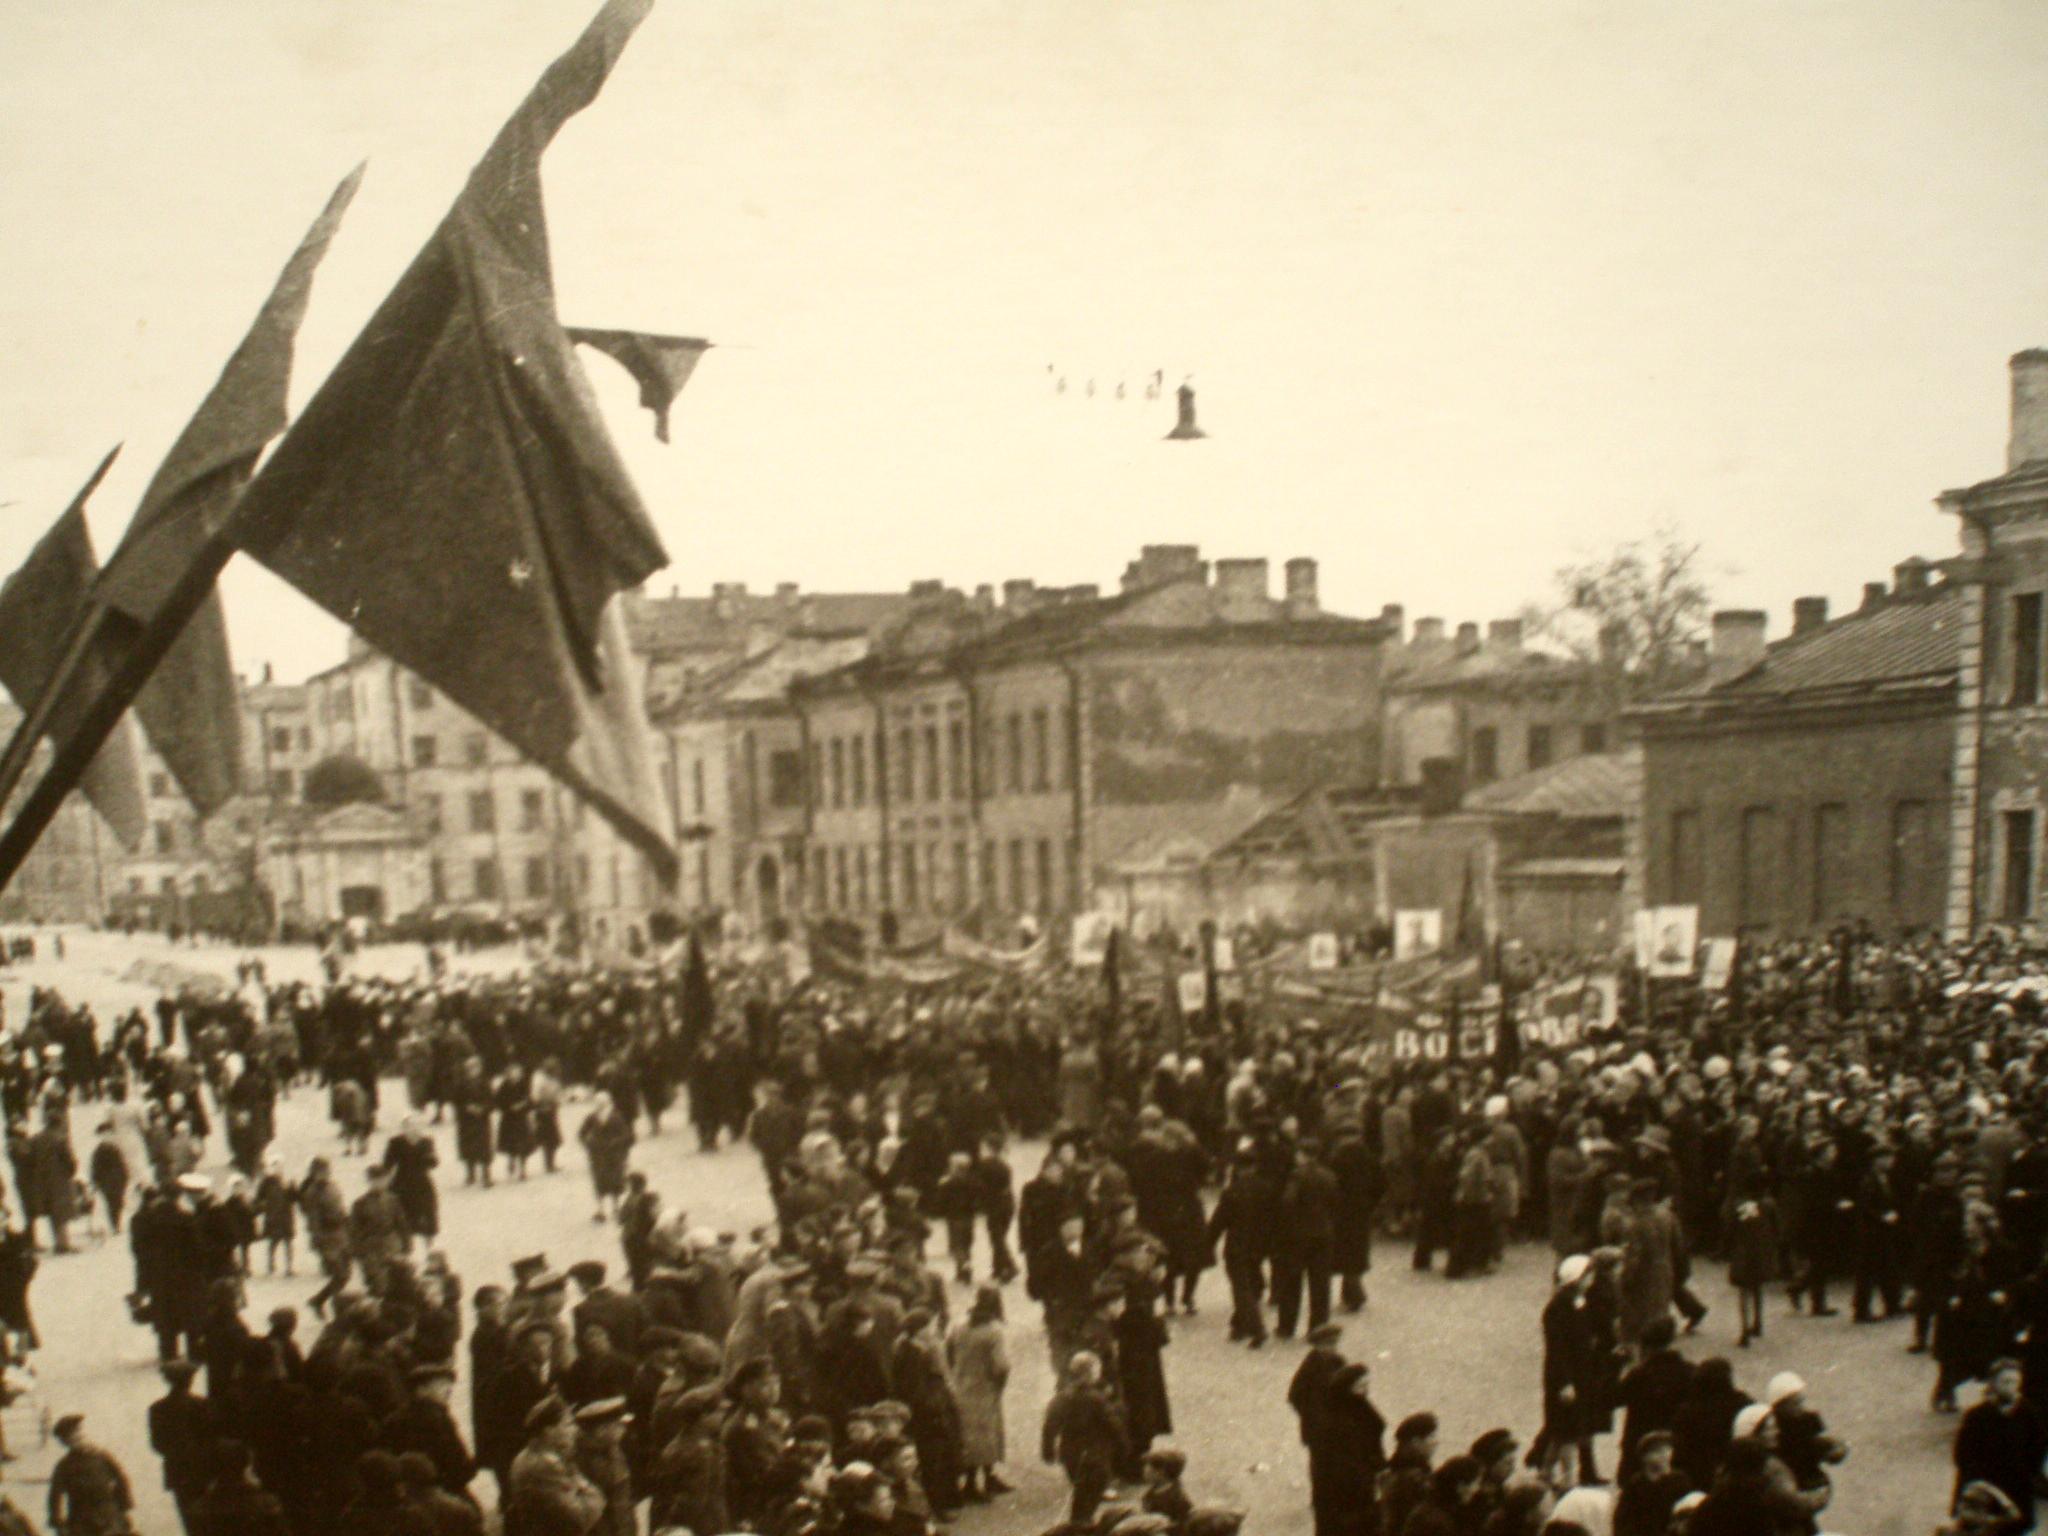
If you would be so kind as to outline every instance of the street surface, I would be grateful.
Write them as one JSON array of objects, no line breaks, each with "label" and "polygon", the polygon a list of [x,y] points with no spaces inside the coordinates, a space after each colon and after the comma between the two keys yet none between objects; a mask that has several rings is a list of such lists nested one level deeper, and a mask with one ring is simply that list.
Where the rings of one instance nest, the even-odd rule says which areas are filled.
[{"label": "street surface", "polygon": [[[1701,1266],[1694,1284],[1713,1309],[1699,1336],[1682,1342],[1689,1357],[1726,1353],[1743,1388],[1758,1396],[1774,1371],[1791,1368],[1807,1378],[1811,1401],[1852,1448],[1823,1528],[1849,1536],[1925,1536],[1943,1519],[1950,1486],[1948,1452],[1955,1421],[1928,1411],[1933,1366],[1905,1352],[1909,1323],[1852,1327],[1845,1287],[1838,1319],[1797,1317],[1774,1292],[1766,1341],[1746,1351],[1734,1348],[1737,1306],[1716,1265]],[[1411,1272],[1405,1250],[1378,1245],[1367,1310],[1347,1321],[1344,1353],[1372,1363],[1374,1399],[1390,1423],[1425,1407],[1441,1416],[1445,1456],[1497,1424],[1528,1440],[1539,1423],[1540,1308],[1548,1289],[1549,1251],[1523,1245],[1494,1276],[1456,1282]],[[132,1285],[126,1238],[88,1238],[77,1256],[46,1257],[30,1294],[43,1339],[36,1392],[7,1411],[7,1492],[41,1523],[54,1445],[41,1443],[41,1416],[83,1411],[90,1434],[123,1461],[138,1491],[138,1528],[148,1536],[179,1529],[143,1428],[146,1405],[161,1393],[151,1332],[131,1323],[123,1298]],[[1188,1487],[1197,1504],[1220,1503],[1248,1510],[1246,1530],[1268,1536],[1308,1532],[1305,1458],[1284,1393],[1303,1346],[1273,1342],[1257,1353],[1226,1343],[1227,1293],[1219,1270],[1205,1277],[1198,1318],[1174,1318],[1166,1364],[1180,1446],[1189,1453]],[[565,1104],[563,1170],[487,1190],[463,1188],[449,1125],[440,1126],[442,1243],[467,1287],[506,1280],[513,1257],[542,1250],[557,1268],[590,1256],[623,1270],[614,1226],[596,1224],[576,1130],[588,1101]],[[1014,1371],[1006,1401],[1013,1494],[959,1518],[961,1536],[1042,1532],[1064,1514],[1064,1481],[1036,1459],[1039,1418],[1050,1389],[1040,1316],[1017,1283],[1007,1290]],[[64,961],[52,959],[46,934],[38,961],[3,973],[10,1020],[32,981],[93,1002],[103,1025],[155,993],[127,979],[139,961],[226,976],[247,951],[68,932]],[[636,1146],[633,1162],[692,1224],[743,1233],[771,1215],[757,1158],[744,1146],[702,1154],[678,1111],[661,1136]],[[362,1158],[339,1158],[322,1090],[300,1086],[280,1105],[277,1150],[296,1177],[314,1154],[332,1155],[348,1198],[362,1189]],[[303,1303],[320,1282],[302,1243],[297,1278],[266,1277],[258,1243],[246,1314],[259,1332],[272,1307],[298,1305],[305,1342],[319,1327]],[[396,976],[425,970],[417,947],[395,946],[357,956],[356,968]],[[318,973],[311,950],[264,950],[272,981]],[[402,1112],[404,1088],[388,1082],[374,1155]],[[72,1133],[82,1161],[92,1142],[98,1108],[76,1107]],[[1025,1144],[1012,1155],[1019,1183],[1036,1169],[1041,1149]],[[457,968],[497,969],[513,962],[505,953],[458,959]],[[216,1134],[205,1171],[225,1179],[225,1156]],[[466,1380],[454,1401],[466,1434],[469,1422]],[[1612,1471],[1612,1441],[1604,1441],[1601,1470]]]}]

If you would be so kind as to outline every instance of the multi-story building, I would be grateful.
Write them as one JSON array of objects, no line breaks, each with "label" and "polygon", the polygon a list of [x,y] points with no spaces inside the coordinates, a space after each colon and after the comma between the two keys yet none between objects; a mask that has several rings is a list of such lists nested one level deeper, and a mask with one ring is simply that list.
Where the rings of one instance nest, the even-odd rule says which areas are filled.
[{"label": "multi-story building", "polygon": [[990,917],[1070,911],[1091,901],[1098,878],[1120,858],[1235,794],[1247,820],[1264,806],[1325,778],[1359,775],[1376,762],[1379,681],[1386,626],[1322,613],[1313,560],[1289,561],[1284,596],[1272,597],[1264,559],[1203,562],[1194,546],[1150,546],[1131,564],[1115,597],[1084,587],[1039,591],[1031,581],[1006,581],[1000,610],[989,599],[934,604],[913,614],[852,666],[795,682],[789,692],[801,725],[801,757],[768,764],[768,792],[805,805],[805,835],[774,872],[780,900],[813,912],[916,921],[978,913]]},{"label": "multi-story building", "polygon": [[[1462,623],[1448,639],[1441,618],[1418,619],[1408,643],[1390,655],[1386,678],[1381,782],[1391,785],[1420,785],[1426,761],[1439,760],[1460,764],[1464,784],[1477,788],[1587,754],[1604,753],[1616,747],[1622,697],[1618,678],[1594,664],[1524,646],[1520,620],[1492,621],[1482,639],[1478,623]],[[1390,607],[1382,615],[1398,632],[1402,612]]]}]

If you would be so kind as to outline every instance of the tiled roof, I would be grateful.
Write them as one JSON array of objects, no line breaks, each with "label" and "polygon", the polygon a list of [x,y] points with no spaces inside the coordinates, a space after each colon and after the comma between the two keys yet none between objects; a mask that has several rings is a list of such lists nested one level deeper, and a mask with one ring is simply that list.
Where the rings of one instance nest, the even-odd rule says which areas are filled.
[{"label": "tiled roof", "polygon": [[1514,814],[1550,814],[1575,818],[1621,817],[1626,812],[1633,778],[1638,768],[1626,751],[1582,755],[1490,784],[1466,796],[1465,809]]},{"label": "tiled roof", "polygon": [[1781,697],[1785,695],[1941,681],[1958,671],[1964,623],[1962,588],[1943,585],[1911,597],[1894,597],[1876,609],[1844,616],[1809,634],[1784,639],[1769,647],[1763,660],[1744,673],[1709,690],[1707,698]]}]

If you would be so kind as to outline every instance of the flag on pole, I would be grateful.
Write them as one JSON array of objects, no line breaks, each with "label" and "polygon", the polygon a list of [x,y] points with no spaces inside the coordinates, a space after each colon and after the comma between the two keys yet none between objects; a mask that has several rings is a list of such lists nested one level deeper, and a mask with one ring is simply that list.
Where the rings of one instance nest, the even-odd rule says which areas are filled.
[{"label": "flag on pole", "polygon": [[[310,299],[312,278],[363,176],[360,165],[342,181],[288,262],[237,350],[155,474],[125,534],[103,570],[95,594],[109,608],[108,629],[116,643],[133,647],[201,556],[202,546],[219,536],[265,445],[287,426],[287,396],[296,335]],[[172,642],[134,703],[144,729],[178,785],[203,817],[220,807],[240,787],[239,705],[220,600],[214,590]]]},{"label": "flag on pole", "polygon": [[539,171],[540,155],[565,121],[592,101],[653,0],[609,0],[578,41],[552,65],[498,135],[443,222],[273,454],[242,503],[230,535],[237,545],[354,629],[372,646],[427,680],[594,806],[672,882],[676,860],[621,610],[621,595],[667,563],[660,541],[606,431],[556,309]]},{"label": "flag on pole", "polygon": [[673,402],[692,374],[700,357],[712,344],[706,340],[632,331],[572,328],[567,333],[572,342],[590,346],[613,358],[632,375],[640,390],[640,403],[654,414],[656,439],[666,444],[670,439],[669,418]]},{"label": "flag on pole", "polygon": [[[77,627],[85,621],[91,588],[99,571],[84,513],[86,503],[120,451],[118,447],[109,452],[60,517],[0,589],[0,681],[25,713],[34,711],[45,687],[58,677],[74,639],[83,644],[72,685],[62,688],[41,734],[54,741],[73,732],[86,695],[104,686],[113,661],[90,637],[77,637]],[[132,850],[140,843],[147,821],[140,758],[132,730],[119,730],[100,748],[80,782],[86,797],[124,845]]]}]

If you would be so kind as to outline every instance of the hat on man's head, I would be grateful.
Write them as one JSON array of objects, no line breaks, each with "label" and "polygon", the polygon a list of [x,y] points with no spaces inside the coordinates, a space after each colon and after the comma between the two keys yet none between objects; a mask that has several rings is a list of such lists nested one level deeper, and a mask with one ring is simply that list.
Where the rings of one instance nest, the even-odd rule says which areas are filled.
[{"label": "hat on man's head", "polygon": [[1482,1463],[1491,1463],[1510,1453],[1519,1449],[1519,1443],[1514,1434],[1506,1428],[1501,1427],[1488,1430],[1476,1439],[1470,1449],[1471,1456]]},{"label": "hat on man's head", "polygon": [[600,1427],[629,1418],[627,1400],[622,1396],[595,1400],[578,1409],[575,1416],[579,1426],[591,1428]]},{"label": "hat on man's head", "polygon": [[571,1411],[567,1403],[559,1396],[551,1395],[536,1403],[526,1416],[524,1427],[529,1436],[549,1431],[568,1421],[571,1416]]},{"label": "hat on man's head", "polygon": [[533,1277],[548,1270],[548,1261],[544,1252],[531,1255],[516,1259],[510,1264],[510,1272],[522,1286]]},{"label": "hat on man's head", "polygon": [[725,1398],[715,1383],[694,1387],[678,1395],[673,1401],[674,1411],[684,1419],[694,1419],[722,1408]]},{"label": "hat on man's head", "polygon": [[585,1259],[571,1265],[566,1272],[568,1277],[583,1285],[594,1287],[604,1283],[607,1273],[606,1265],[601,1261],[593,1259]]},{"label": "hat on man's head", "polygon": [[83,1427],[84,1415],[77,1413],[69,1413],[59,1417],[52,1426],[52,1433],[59,1439],[67,1438]]}]

